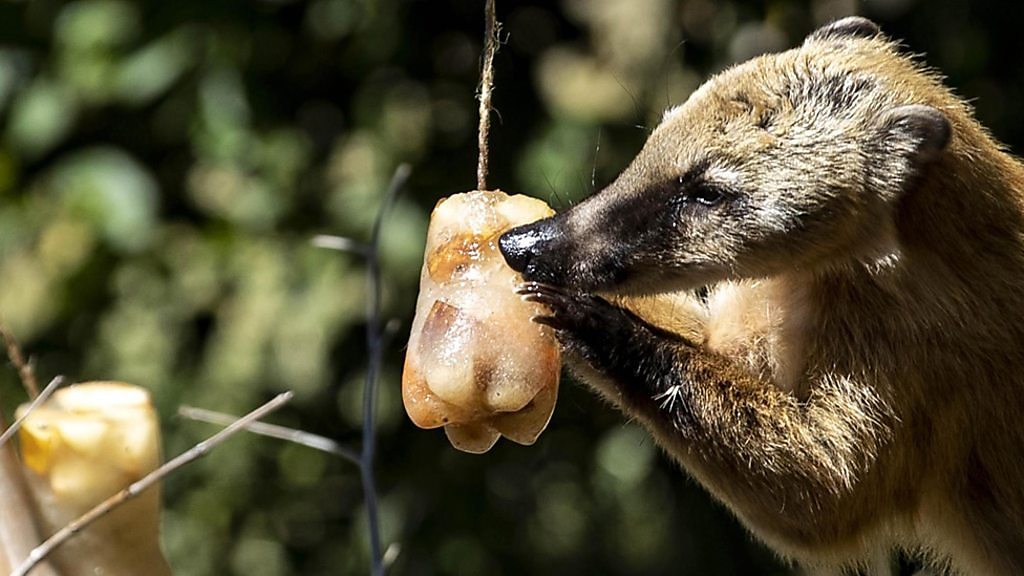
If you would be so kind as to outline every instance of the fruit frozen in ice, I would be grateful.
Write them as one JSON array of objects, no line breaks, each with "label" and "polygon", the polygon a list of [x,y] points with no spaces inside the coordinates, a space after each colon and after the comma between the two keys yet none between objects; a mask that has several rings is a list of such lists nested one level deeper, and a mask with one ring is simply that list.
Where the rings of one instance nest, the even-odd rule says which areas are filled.
[{"label": "fruit frozen in ice", "polygon": [[417,304],[403,374],[403,401],[411,420],[423,429],[445,426],[448,438],[457,449],[475,453],[487,452],[501,434],[519,444],[532,444],[547,425],[556,402],[560,368],[559,349],[550,329],[530,321],[532,316],[545,313],[540,305],[522,301],[514,291],[522,278],[506,265],[498,248],[498,238],[507,229],[552,215],[553,211],[543,202],[526,196],[509,196],[499,191],[475,191],[451,196],[437,204],[431,218]]}]

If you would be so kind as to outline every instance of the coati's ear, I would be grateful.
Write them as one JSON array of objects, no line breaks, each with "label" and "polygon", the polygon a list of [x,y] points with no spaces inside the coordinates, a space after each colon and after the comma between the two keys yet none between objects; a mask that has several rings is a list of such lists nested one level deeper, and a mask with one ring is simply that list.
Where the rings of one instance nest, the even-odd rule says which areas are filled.
[{"label": "coati's ear", "polygon": [[924,105],[906,105],[894,108],[882,114],[880,119],[881,137],[889,151],[903,156],[918,165],[929,162],[939,157],[948,144],[952,135],[952,127],[946,115],[932,107]]},{"label": "coati's ear", "polygon": [[857,16],[850,16],[833,22],[822,27],[813,32],[805,39],[804,44],[812,42],[846,38],[872,38],[882,34],[879,26],[870,20]]},{"label": "coati's ear", "polygon": [[946,115],[937,109],[927,105],[904,105],[889,110],[879,115],[878,130],[876,134],[875,150],[878,172],[875,176],[885,180],[888,186],[895,186],[901,191],[905,191],[928,164],[940,158],[952,138],[952,126]]}]

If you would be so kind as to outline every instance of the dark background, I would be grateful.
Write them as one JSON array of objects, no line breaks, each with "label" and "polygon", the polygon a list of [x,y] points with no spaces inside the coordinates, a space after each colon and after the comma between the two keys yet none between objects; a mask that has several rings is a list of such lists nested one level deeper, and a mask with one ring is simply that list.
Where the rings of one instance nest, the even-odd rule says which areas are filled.
[{"label": "dark background", "polygon": [[[77,380],[122,379],[149,387],[163,416],[166,453],[176,454],[213,430],[173,416],[181,403],[241,414],[283,388],[296,390],[297,400],[274,420],[359,446],[360,390],[366,354],[363,338],[364,268],[357,258],[312,248],[307,239],[323,231],[365,240],[388,180],[400,161],[414,166],[408,188],[386,221],[383,246],[386,316],[403,322],[381,378],[379,479],[384,530],[395,574],[772,574],[789,572],[661,454],[644,432],[570,382],[565,385],[551,427],[531,449],[502,442],[483,457],[455,452],[439,431],[418,431],[404,418],[399,393],[401,350],[412,312],[429,208],[442,196],[475,188],[476,85],[482,30],[483,0],[181,0],[167,1],[81,0],[72,2],[0,2],[0,314],[34,355],[42,379],[62,372]],[[626,0],[498,1],[506,43],[498,54],[490,185],[537,196],[561,208],[608,182],[629,161],[668,104],[681,102],[707,75],[750,56],[795,45],[816,26],[853,12],[871,17],[943,73],[995,135],[1017,151],[1024,142],[1022,39],[1012,2],[949,0],[794,1]],[[268,439],[243,437],[171,478],[165,485],[165,545],[178,574],[365,574],[367,538],[358,472],[344,461]],[[12,369],[0,369],[0,397],[7,415],[23,398]]]}]

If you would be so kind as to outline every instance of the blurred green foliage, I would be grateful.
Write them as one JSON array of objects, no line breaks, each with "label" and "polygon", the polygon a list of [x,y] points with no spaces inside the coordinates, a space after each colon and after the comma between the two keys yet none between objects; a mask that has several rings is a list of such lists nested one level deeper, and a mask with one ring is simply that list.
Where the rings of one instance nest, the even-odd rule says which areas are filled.
[{"label": "blurred green foliage", "polygon": [[[212,430],[172,416],[182,402],[240,414],[281,389],[295,389],[298,400],[275,420],[359,445],[365,271],[357,259],[312,248],[307,240],[318,231],[365,239],[391,172],[402,161],[414,164],[412,183],[387,220],[383,247],[386,315],[409,325],[429,209],[439,197],[474,187],[476,89],[483,1],[425,0],[75,0],[32,0],[0,3],[0,315],[28,346],[43,378],[62,372],[76,379],[122,379],[150,387],[163,415],[167,453],[178,453]],[[492,135],[492,186],[539,196],[562,208],[607,182],[627,163],[667,105],[680,102],[711,72],[761,52],[789,47],[820,23],[857,11],[872,17],[947,74],[961,94],[974,99],[981,119],[1014,148],[1024,142],[1024,71],[1016,61],[1022,43],[1003,2],[954,0],[681,0],[499,1],[507,42],[497,57],[497,123]],[[394,346],[381,381],[379,470],[385,540],[397,554],[392,574],[766,574],[786,572],[718,505],[663,457],[646,434],[575,386],[566,385],[551,427],[532,449],[502,443],[486,456],[463,455],[449,447],[442,433],[418,431],[403,416],[398,392],[402,350]],[[166,482],[165,543],[173,565],[181,575],[365,574],[367,539],[357,470],[322,454],[265,439],[244,436]],[[2,370],[0,390],[7,412],[21,395],[12,370]]]}]

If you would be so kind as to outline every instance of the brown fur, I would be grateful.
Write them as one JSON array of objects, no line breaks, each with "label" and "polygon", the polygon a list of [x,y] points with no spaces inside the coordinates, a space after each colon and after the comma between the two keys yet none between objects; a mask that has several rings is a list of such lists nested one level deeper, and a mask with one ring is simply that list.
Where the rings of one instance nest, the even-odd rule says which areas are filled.
[{"label": "brown fur", "polygon": [[[1024,169],[975,120],[969,107],[864,20],[851,18],[811,36],[801,48],[756,59],[719,74],[666,117],[632,165],[608,189],[547,223],[546,244],[530,244],[533,259],[512,264],[530,279],[574,290],[615,295],[647,323],[604,308],[601,300],[538,287],[526,293],[552,307],[551,322],[575,356],[574,369],[583,380],[647,427],[662,446],[773,549],[810,567],[866,565],[895,547],[924,551],[939,565],[961,574],[1024,574],[1024,240]],[[653,212],[623,212],[653,202],[656,190],[703,162],[704,179],[741,189],[733,203],[694,209],[659,229]],[[629,302],[637,293],[670,294],[669,300],[647,299]],[[599,338],[590,336],[588,327],[613,326]],[[688,291],[708,285],[704,299]],[[684,338],[663,334],[649,322]],[[634,349],[648,358],[628,358]]]}]

